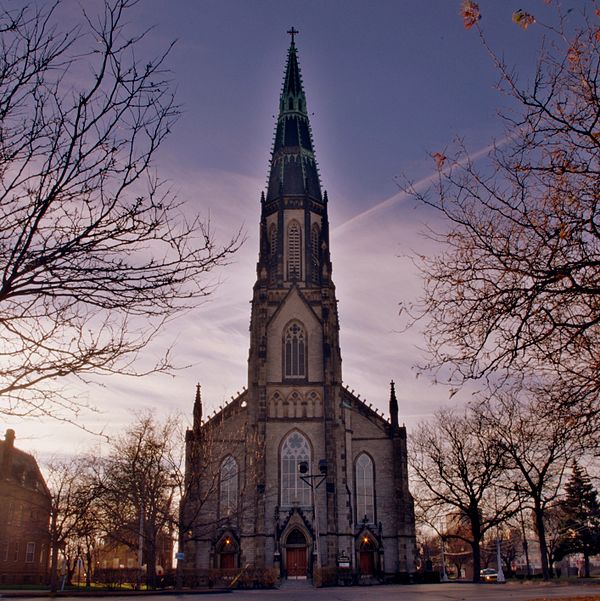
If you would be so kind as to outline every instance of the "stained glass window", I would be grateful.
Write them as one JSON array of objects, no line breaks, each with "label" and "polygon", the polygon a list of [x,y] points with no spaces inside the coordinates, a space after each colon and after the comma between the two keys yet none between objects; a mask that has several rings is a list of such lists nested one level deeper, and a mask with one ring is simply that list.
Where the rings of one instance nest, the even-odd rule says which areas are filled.
[{"label": "stained glass window", "polygon": [[291,433],[286,439],[281,450],[281,505],[285,507],[290,507],[294,506],[307,507],[311,507],[311,489],[308,483],[302,480],[299,473],[298,466],[301,461],[306,461],[311,465],[311,459],[310,448],[307,440],[303,435],[296,431]]},{"label": "stained glass window", "polygon": [[238,485],[238,464],[232,456],[228,456],[223,461],[221,465],[220,476],[220,516],[225,517],[234,513],[237,509]]},{"label": "stained glass window", "polygon": [[366,453],[362,453],[358,458],[356,462],[356,520],[359,524],[366,517],[368,523],[375,523],[374,508],[374,476],[373,461]]}]

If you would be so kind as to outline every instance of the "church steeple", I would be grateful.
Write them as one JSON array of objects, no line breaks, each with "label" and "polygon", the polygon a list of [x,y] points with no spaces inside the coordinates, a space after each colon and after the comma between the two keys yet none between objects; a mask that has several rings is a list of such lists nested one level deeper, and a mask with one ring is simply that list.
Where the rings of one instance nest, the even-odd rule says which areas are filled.
[{"label": "church steeple", "polygon": [[196,387],[196,392],[193,410],[193,431],[199,432],[201,428],[202,422],[202,410],[201,391],[201,387],[199,382]]},{"label": "church steeple", "polygon": [[315,288],[330,285],[331,267],[329,252],[327,209],[327,199],[322,194],[319,175],[315,156],[306,100],[294,36],[299,33],[293,26],[288,32],[292,37],[288,50],[283,84],[279,100],[279,109],[269,169],[269,175],[266,196],[261,196],[260,253],[257,267],[258,285],[273,288],[289,287],[293,285]]},{"label": "church steeple", "polygon": [[321,202],[322,198],[318,171],[314,153],[306,100],[294,37],[298,33],[293,27],[289,32],[292,36],[292,41],[289,47],[283,85],[280,97],[279,112],[273,147],[266,203],[287,196],[309,196],[314,200]]},{"label": "church steeple", "polygon": [[398,410],[399,412],[398,404],[395,392],[395,387],[393,379],[390,384],[390,394],[389,409],[392,428],[392,432],[395,433],[398,429],[399,424],[398,419]]}]

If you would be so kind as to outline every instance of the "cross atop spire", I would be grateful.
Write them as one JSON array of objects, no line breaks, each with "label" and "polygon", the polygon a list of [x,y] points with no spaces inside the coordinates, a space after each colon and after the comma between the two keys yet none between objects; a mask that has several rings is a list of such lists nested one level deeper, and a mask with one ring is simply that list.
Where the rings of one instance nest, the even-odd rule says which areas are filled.
[{"label": "cross atop spire", "polygon": [[289,33],[291,37],[291,44],[293,45],[295,42],[294,37],[300,32],[297,30],[292,26],[290,30],[287,31],[288,35]]}]

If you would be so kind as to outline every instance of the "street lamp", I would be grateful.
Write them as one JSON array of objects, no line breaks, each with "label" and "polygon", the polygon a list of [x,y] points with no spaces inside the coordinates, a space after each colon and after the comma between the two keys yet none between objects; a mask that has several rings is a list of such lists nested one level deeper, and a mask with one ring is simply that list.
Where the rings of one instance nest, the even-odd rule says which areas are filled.
[{"label": "street lamp", "polygon": [[319,473],[313,474],[309,474],[309,461],[301,461],[298,465],[298,471],[302,480],[310,486],[312,494],[313,508],[313,512],[315,524],[315,548],[317,567],[320,571],[321,566],[319,525],[318,512],[318,505],[315,491],[325,480],[327,475],[328,467],[326,459],[320,459],[318,464],[319,468]]}]

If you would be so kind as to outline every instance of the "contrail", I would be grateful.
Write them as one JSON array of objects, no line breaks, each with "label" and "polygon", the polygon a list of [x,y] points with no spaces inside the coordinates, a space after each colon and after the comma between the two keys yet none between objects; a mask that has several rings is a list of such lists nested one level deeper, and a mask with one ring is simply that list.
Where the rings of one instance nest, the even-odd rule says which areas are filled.
[{"label": "contrail", "polygon": [[[353,217],[340,225],[333,228],[332,233],[338,234],[342,230],[367,217],[381,210],[391,206],[411,195],[405,192],[398,192],[389,198],[375,205]],[[515,134],[511,134],[493,143],[460,160],[457,164],[463,166],[467,160],[476,160],[482,156],[488,154],[493,148],[497,148],[502,146],[515,137]],[[413,184],[414,190],[419,190],[428,185],[438,177],[439,173],[437,170],[424,178]]]}]

